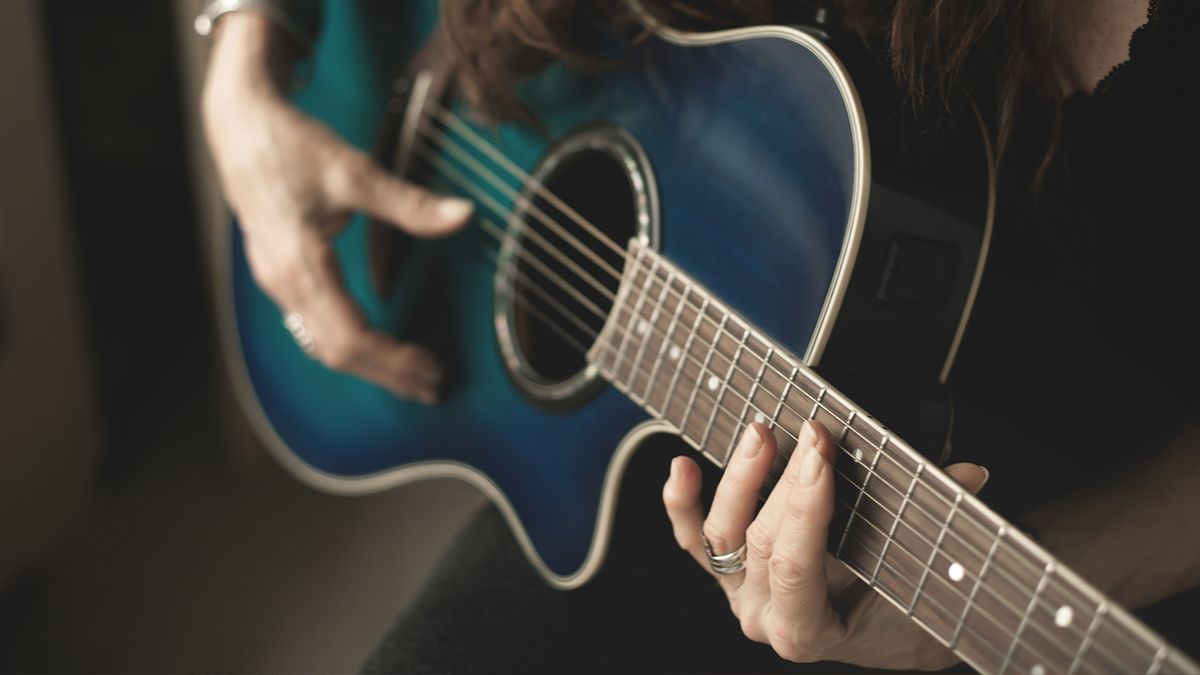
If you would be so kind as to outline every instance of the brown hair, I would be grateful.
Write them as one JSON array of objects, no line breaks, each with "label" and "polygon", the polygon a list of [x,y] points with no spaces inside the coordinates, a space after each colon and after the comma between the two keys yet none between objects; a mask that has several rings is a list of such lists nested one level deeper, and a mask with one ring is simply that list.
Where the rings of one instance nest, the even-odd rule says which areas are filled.
[{"label": "brown hair", "polygon": [[[1057,117],[1057,75],[1051,67],[1051,18],[1044,2],[1033,0],[836,0],[844,26],[884,50],[896,77],[918,109],[933,104],[948,107],[961,96],[973,101],[991,114],[998,157],[1004,154],[1020,115],[1036,110]],[[490,117],[530,118],[512,93],[512,83],[556,58],[587,66],[600,66],[603,62],[593,48],[599,30],[645,31],[625,0],[451,0],[442,3],[447,34],[459,59],[459,83]],[[647,11],[667,25],[693,29],[716,28],[762,23],[803,23],[810,20],[820,0],[641,0]],[[1054,148],[1049,149],[1038,174],[1045,170]]]}]

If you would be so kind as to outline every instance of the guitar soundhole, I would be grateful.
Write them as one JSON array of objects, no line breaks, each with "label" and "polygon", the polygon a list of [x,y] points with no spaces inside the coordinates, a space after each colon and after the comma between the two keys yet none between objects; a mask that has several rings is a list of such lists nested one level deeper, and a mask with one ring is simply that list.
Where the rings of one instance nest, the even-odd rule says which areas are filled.
[{"label": "guitar soundhole", "polygon": [[552,149],[533,174],[509,224],[508,237],[501,253],[497,281],[497,327],[502,351],[514,381],[530,399],[555,407],[580,403],[602,385],[585,357],[604,325],[620,283],[626,245],[634,235],[652,240],[653,194],[644,155],[628,135],[612,127],[592,127],[568,137]]}]

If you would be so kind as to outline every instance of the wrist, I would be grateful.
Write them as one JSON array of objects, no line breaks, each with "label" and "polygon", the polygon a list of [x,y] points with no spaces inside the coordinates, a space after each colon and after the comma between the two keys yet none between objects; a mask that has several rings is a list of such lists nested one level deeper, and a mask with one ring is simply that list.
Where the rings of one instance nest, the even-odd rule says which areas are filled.
[{"label": "wrist", "polygon": [[214,44],[205,85],[205,99],[219,101],[234,98],[243,102],[247,97],[285,100],[292,89],[296,69],[302,55],[294,39],[269,18],[255,12],[233,12],[221,18],[213,35]]}]

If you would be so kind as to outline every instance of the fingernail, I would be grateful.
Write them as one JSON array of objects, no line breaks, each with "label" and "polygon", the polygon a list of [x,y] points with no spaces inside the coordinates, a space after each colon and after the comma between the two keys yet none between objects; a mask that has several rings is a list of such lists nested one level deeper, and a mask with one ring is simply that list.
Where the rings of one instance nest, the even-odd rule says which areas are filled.
[{"label": "fingernail", "polygon": [[748,426],[740,441],[738,451],[743,459],[750,459],[757,455],[764,444],[764,440],[756,425],[752,425]]},{"label": "fingernail", "polygon": [[824,457],[820,453],[815,445],[810,447],[799,448],[796,450],[804,453],[801,464],[801,481],[808,483],[816,482],[819,475],[826,462]]},{"label": "fingernail", "polygon": [[977,465],[979,469],[983,471],[984,477],[982,481],[976,490],[976,493],[980,492],[983,488],[988,482],[990,478],[990,470],[983,466]]},{"label": "fingernail", "polygon": [[818,435],[811,421],[806,421],[802,427],[795,451],[803,453],[800,465],[800,481],[808,483],[815,482],[819,475],[826,461],[817,448]]},{"label": "fingernail", "polygon": [[681,457],[674,457],[671,461],[669,471],[669,480],[675,480],[678,475],[678,467]]},{"label": "fingernail", "polygon": [[802,426],[802,429],[797,443],[799,447],[810,448],[815,448],[817,443],[817,437],[812,421],[805,421]]},{"label": "fingernail", "polygon": [[438,214],[441,219],[450,222],[456,222],[466,219],[474,209],[474,204],[469,200],[458,198],[446,198],[441,200],[437,208]]}]

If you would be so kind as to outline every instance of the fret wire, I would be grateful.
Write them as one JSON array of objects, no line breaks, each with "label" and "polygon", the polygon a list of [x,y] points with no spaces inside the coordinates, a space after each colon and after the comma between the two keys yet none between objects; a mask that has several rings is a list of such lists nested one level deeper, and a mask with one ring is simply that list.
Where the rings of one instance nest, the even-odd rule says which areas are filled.
[{"label": "fret wire", "polygon": [[793,386],[793,379],[799,370],[798,366],[792,368],[791,373],[784,387],[783,393],[780,396],[777,405],[770,418],[771,426],[775,426],[785,401],[788,394],[789,388]]},{"label": "fret wire", "polygon": [[[730,363],[714,402],[714,411],[709,421],[701,441],[701,446],[706,448],[713,424],[717,416],[717,409],[721,407],[721,401],[727,392],[730,379],[735,369],[737,359],[740,355],[749,334],[748,329],[743,335],[734,354],[734,358]],[[731,443],[735,444],[742,425],[742,418],[738,417],[735,425],[734,438]],[[749,406],[749,399],[746,399],[746,405]],[[728,453],[724,459],[728,460]]]},{"label": "fret wire", "polygon": [[[786,394],[794,384],[795,374],[799,371],[799,367],[793,367],[791,375],[788,378],[785,385],[785,395],[780,399],[773,417],[777,420],[779,412],[781,412],[784,405],[787,405],[785,400]],[[715,324],[716,322],[704,312],[698,312],[696,319],[693,325],[696,328],[701,325],[703,321],[708,321]],[[902,472],[912,475],[912,471],[906,468],[893,457],[887,456]],[[973,550],[978,551],[970,542],[964,540],[952,531],[950,534],[961,541],[964,545]],[[814,409],[818,410],[822,408],[826,409],[835,419],[840,421],[840,418],[829,410],[827,406],[819,405],[821,401],[817,400]],[[857,430],[852,428],[851,431],[867,442],[868,446],[878,447]],[[1023,552],[1020,548],[1014,549],[1018,554],[1017,561],[1028,566],[1030,562],[1020,556]],[[1082,593],[1086,596],[1090,590],[1086,588],[1076,589],[1068,585],[1064,587],[1071,591],[1076,591]],[[1010,574],[999,568],[1002,574],[1017,586],[1021,586],[1020,582],[1015,581]],[[898,493],[900,492],[885,478],[880,475],[880,479],[886,485]],[[980,521],[972,514],[968,513],[968,518],[977,526],[981,526]],[[668,400],[677,383],[675,380],[680,372],[677,370],[676,376],[673,380],[670,391],[668,395]],[[940,495],[937,491],[933,491],[935,496],[944,503],[948,503],[948,500]],[[710,298],[705,295],[702,307],[706,308],[710,303]],[[768,366],[777,373],[782,376],[782,372],[774,366],[768,363]],[[687,298],[680,294],[682,301],[690,305],[695,306]],[[813,401],[813,396],[805,392],[801,388],[801,393]],[[916,503],[916,507],[924,513],[928,514],[920,504]],[[713,336],[718,339],[722,335],[722,331]],[[689,343],[694,339],[695,333],[689,337]],[[1011,544],[1006,542],[1002,545],[1012,548]],[[764,339],[764,344],[768,343]],[[787,408],[791,409],[790,404]]]},{"label": "fret wire", "polygon": [[[978,607],[977,610],[980,614],[988,619],[999,628],[1004,629],[1004,625],[988,612]],[[859,485],[849,476],[836,469],[835,466],[835,475],[853,486]],[[947,642],[931,627],[933,626],[923,619],[919,622],[936,637],[945,644]],[[897,547],[919,563],[919,558],[916,557],[914,553],[897,540],[896,543]],[[882,533],[882,529],[870,519],[863,517],[860,513],[859,518],[878,532]],[[884,509],[885,512],[894,515],[887,507],[876,500],[870,495],[866,495]],[[920,538],[925,539],[919,532],[915,531],[909,523],[905,523],[906,527],[913,531]],[[943,606],[931,597],[927,601],[943,608]],[[961,598],[963,596],[951,586],[946,586]],[[928,572],[931,562],[924,565],[925,572]],[[1003,605],[1012,609],[1012,606],[1000,599]],[[843,507],[849,506],[841,499]],[[785,433],[788,433],[789,437],[794,438],[785,428]],[[712,398],[707,392],[704,393],[707,397]],[[894,569],[889,563],[888,568],[894,570]],[[914,619],[920,619],[920,616],[914,616]],[[1037,652],[1031,646],[1031,651]],[[885,445],[881,441],[881,446]],[[885,480],[881,476],[881,480]],[[876,582],[878,588],[878,580]],[[971,632],[975,632],[973,628]],[[1049,638],[1053,641],[1053,637]],[[877,457],[880,455],[877,452]],[[943,585],[946,582],[942,581]]]},{"label": "fret wire", "polygon": [[[944,527],[942,531],[939,535],[938,542],[938,548],[940,548],[940,542],[944,539],[944,535],[947,533]],[[837,473],[852,484],[857,485],[854,481],[850,479],[839,471]],[[1011,609],[1011,605],[1003,601],[1003,599],[998,598],[1001,602],[1003,604]],[[879,504],[885,511],[890,513],[890,509],[887,509],[887,507],[881,504]],[[963,541],[964,545],[968,546],[970,548],[974,548],[969,542]],[[884,481],[886,485],[888,483],[887,479],[880,475],[880,480]],[[911,530],[913,529],[911,525],[905,522],[906,528],[907,526]],[[912,503],[919,508],[921,508],[919,504],[915,502]],[[871,495],[866,495],[870,498],[878,503]],[[914,530],[914,534],[916,534],[920,537],[920,533]],[[956,501],[961,498],[961,492],[957,497]],[[928,563],[925,570],[926,575],[928,572]],[[707,397],[712,398],[706,391],[705,393]],[[938,549],[935,549],[934,556],[930,557],[935,557]],[[898,467],[902,470],[904,470],[903,466],[901,465]],[[789,433],[788,435],[794,439],[796,438]],[[996,622],[994,618],[988,617],[994,622]],[[918,465],[919,468],[923,469],[923,465]],[[881,445],[878,447],[883,447],[884,444],[881,441]],[[877,459],[881,454],[877,452]],[[869,519],[863,519],[864,521],[869,522]],[[979,610],[984,614],[987,615],[983,610]],[[877,472],[870,474],[876,476]],[[868,440],[868,445],[873,445],[869,442]],[[1054,640],[1051,636],[1049,639]],[[922,585],[923,587],[924,581],[923,579]],[[894,491],[894,486],[891,486]],[[860,513],[860,518],[863,518]],[[842,449],[844,452],[845,450],[843,447]],[[896,492],[899,493],[898,489]],[[953,532],[950,533],[953,534]]]},{"label": "fret wire", "polygon": [[[1003,545],[1013,549],[1017,554],[1017,560],[1029,569],[1036,569],[1036,567],[1031,566],[1029,561],[1024,559],[1020,554],[1026,553],[1025,552],[1006,542]],[[780,404],[776,408],[776,413],[773,417],[777,419],[778,414],[782,409],[787,390],[791,384],[795,374],[799,368],[793,368],[792,375],[788,378],[787,385],[785,385],[785,393],[780,400]],[[1058,584],[1061,586],[1071,591],[1081,593],[1085,596],[1093,595],[1087,588],[1077,589],[1068,584]],[[984,527],[973,514],[967,513],[968,519],[974,523],[977,527],[982,527],[984,531],[988,531],[988,528]],[[889,456],[892,461],[898,465],[901,470],[911,475],[911,471],[907,469],[893,458]],[[707,320],[715,324],[715,321],[701,313],[697,323]],[[949,501],[934,490],[935,495],[944,503],[949,503]],[[965,545],[971,548],[975,548],[968,542],[962,541],[961,539],[957,534],[952,532],[951,534],[958,538]],[[870,445],[874,445],[859,432],[856,430],[852,430]],[[778,374],[782,377],[783,373],[773,366],[769,366]],[[813,410],[820,409],[820,400],[817,400]],[[1002,573],[1011,580],[1011,576],[1000,568]],[[890,486],[890,482],[881,477],[885,484]],[[918,503],[917,508],[924,512],[924,510]],[[808,398],[812,399],[812,396],[804,392]],[[840,419],[831,412],[831,414],[836,419]],[[719,339],[720,334],[719,331],[716,337]],[[1020,584],[1014,581],[1014,584],[1020,586]],[[706,296],[705,300],[707,305],[708,298]],[[777,479],[779,476],[773,476]]]},{"label": "fret wire", "polygon": [[1014,653],[1021,639],[1022,634],[1031,614],[1037,606],[1038,598],[1043,591],[1054,569],[1053,563],[1047,563],[1045,570],[1038,583],[1028,606],[1016,630],[1012,641],[1008,649],[1003,662],[997,672],[1001,675],[1006,671]]},{"label": "fret wire", "polygon": [[[873,585],[874,590],[881,593],[899,608],[902,604],[898,591],[890,588],[882,582],[878,582]],[[940,636],[934,628],[924,617],[916,616],[909,619],[922,628],[941,643],[946,644],[945,640]],[[869,555],[879,557],[869,548],[865,539],[855,536],[851,541],[859,546]],[[972,627],[972,632],[977,634],[981,639],[979,644],[999,655],[999,651]],[[864,566],[855,562],[846,562],[852,569],[856,569],[861,576],[865,577],[867,573]],[[902,573],[884,560],[883,564],[894,576],[903,577]],[[929,603],[944,612],[945,608],[932,598]]]},{"label": "fret wire", "polygon": [[[916,592],[907,612],[910,616],[915,609],[917,600],[926,581],[934,560],[941,548],[942,543],[952,521],[962,497],[962,493],[959,492],[948,516],[943,522],[938,536],[935,541],[925,568],[920,579]],[[978,576],[976,580],[978,583]]]},{"label": "fret wire", "polygon": [[[945,644],[946,641],[933,629],[931,624],[917,616],[913,619],[921,619],[918,623],[922,624],[932,634]],[[997,619],[985,610],[978,609],[979,613],[988,619],[997,626],[1003,629],[1004,625],[1000,623]],[[857,486],[857,483],[849,476],[836,469],[835,466],[835,475],[853,486]],[[919,563],[919,560],[912,551],[908,549],[901,543],[897,541],[897,547]],[[882,533],[882,529],[871,520],[860,515],[860,519],[877,531]],[[927,601],[944,609],[946,608],[931,597]],[[951,586],[947,587],[961,598],[963,596]],[[884,504],[879,504],[887,513],[891,514],[891,512]],[[914,530],[914,534],[924,539],[920,533]],[[849,506],[841,499],[843,507]],[[905,523],[906,526],[912,529],[911,524]],[[866,495],[874,501],[876,500],[870,495]],[[876,580],[876,587],[881,588],[878,584],[878,580]],[[888,568],[894,570],[894,569],[889,563]],[[712,398],[706,391],[705,395]],[[926,565],[926,571],[928,571],[928,562]],[[794,439],[796,437],[787,434]],[[973,628],[971,632],[975,632]],[[877,452],[877,457],[880,455]],[[884,480],[881,476],[881,480]],[[942,583],[945,584],[944,580]],[[1005,605],[1011,607],[1010,605]]]},{"label": "fret wire", "polygon": [[1006,526],[1001,526],[988,552],[980,571],[976,577],[951,641],[949,648],[953,649],[957,644],[961,632],[965,624],[975,598],[994,555],[1007,530]]},{"label": "fret wire", "polygon": [[840,435],[838,443],[842,445],[846,444],[846,440],[853,422],[857,415],[857,411],[851,410],[849,413],[842,432]]},{"label": "fret wire", "polygon": [[[941,543],[944,539],[944,535],[947,531],[943,524],[943,530],[938,537],[938,541],[934,550],[934,555],[931,556],[931,558],[935,558],[938,552],[941,548]],[[1003,627],[997,620],[984,610],[976,608],[979,612],[979,613],[989,617],[989,619],[993,622],[998,626]],[[852,479],[845,474],[835,470],[839,475],[842,478],[846,479],[849,484],[850,482],[853,486],[858,484]],[[889,513],[893,513],[889,509],[881,503],[880,503],[871,495],[866,495],[874,501],[885,510],[883,511]],[[905,521],[905,526],[909,528],[915,534],[920,538],[924,539],[924,537],[920,536],[920,532],[914,531],[912,525]],[[924,575],[928,575],[929,570],[929,566],[931,565],[932,560],[925,563]],[[1010,609],[1014,609],[1011,605],[1006,602],[1004,602],[1002,598],[997,598],[1001,603],[1001,604]],[[863,518],[862,514],[859,514],[859,518],[865,521],[874,526],[874,522],[872,522],[868,519]],[[882,456],[880,452],[876,452],[876,460]],[[925,582],[924,576],[921,584],[920,582],[920,586],[923,590],[923,587]],[[898,543],[901,547],[902,550],[906,550],[911,556],[911,551],[907,551],[902,545]],[[881,441],[881,448],[886,447],[886,443]],[[972,548],[971,544],[967,542],[963,543],[969,547],[967,548]],[[710,399],[714,397],[706,392],[706,396]],[[887,483],[887,479],[881,476],[880,479]],[[919,503],[915,502],[911,502],[916,506],[919,508]],[[794,441],[794,436],[792,436],[789,431],[787,436],[791,436]],[[959,493],[957,502],[962,499]],[[1051,641],[1055,641],[1053,637],[1048,637]],[[924,468],[924,465],[918,465],[919,468]],[[873,472],[870,474],[877,474],[877,472]],[[901,470],[905,467],[900,466]],[[722,407],[721,410],[725,410]],[[842,450],[846,450],[843,447]],[[960,594],[959,597],[963,597]],[[947,525],[948,523],[950,521],[947,521]],[[732,413],[731,416],[732,418]],[[888,437],[883,437],[886,438]],[[956,507],[956,502],[955,505]],[[943,583],[944,585],[944,580]]]},{"label": "fret wire", "polygon": [[[1029,561],[1020,556],[1024,552],[1019,548],[1014,547],[1011,543],[1005,540],[1000,545],[1017,553],[1016,559],[1030,570],[1030,565]],[[968,541],[962,536],[952,530],[948,534],[974,553],[979,554],[981,551]],[[996,569],[1011,583],[1016,587],[1022,590],[1029,588],[1016,579],[1001,566]],[[962,496],[961,491],[957,492],[953,503],[950,502],[935,491],[932,491],[935,497],[943,503],[950,503],[953,509],[957,509],[957,503],[961,500]],[[1075,589],[1072,585],[1057,583],[1054,585],[1059,588],[1064,588],[1074,593],[1083,594],[1086,598],[1088,595],[1087,589]],[[885,455],[899,470],[911,476],[913,472],[906,468],[891,455]],[[878,479],[898,495],[902,495],[899,489],[886,478],[880,474]],[[982,529],[986,532],[987,530],[979,520],[968,511],[965,515],[971,521],[973,525]],[[919,502],[914,502],[915,508],[926,516],[937,520],[934,516],[927,511]],[[872,442],[856,429],[851,430],[871,447],[877,447]],[[811,395],[806,392],[800,387],[796,387],[802,394],[815,403],[820,403]],[[828,412],[836,420],[841,422],[841,419],[826,406],[819,406]],[[1107,653],[1102,644],[1099,648],[1105,651],[1109,659],[1117,662],[1120,660]],[[938,536],[939,545],[947,533],[944,529]],[[841,449],[849,455],[853,455],[847,449],[843,448]],[[1078,631],[1072,628],[1071,633],[1078,635]],[[874,471],[869,475],[878,475],[879,471]],[[995,597],[995,593],[988,589],[991,594]],[[798,369],[793,369],[794,374]],[[1053,610],[1054,608],[1046,608]],[[787,388],[785,385],[785,392]]]},{"label": "fret wire", "polygon": [[[1089,589],[1085,587],[1085,588],[1080,589],[1080,592],[1083,592],[1086,596],[1088,593]],[[1073,590],[1070,585],[1066,585],[1066,588]],[[975,520],[973,516],[971,520]]]},{"label": "fret wire", "polygon": [[[698,311],[697,316],[687,337],[679,359],[679,363],[671,380],[664,402],[664,410],[670,411],[670,402],[674,395],[674,391],[678,384],[679,378],[683,371],[684,366],[690,354],[690,347],[697,334],[696,330],[701,318],[706,310],[709,300],[708,296],[705,294],[702,308]],[[686,436],[686,430],[681,420],[677,427],[680,431],[682,435]],[[685,408],[685,418],[687,412]]]},{"label": "fret wire", "polygon": [[[739,418],[743,424],[755,395],[757,389],[761,383],[761,379],[767,365],[767,361],[773,352],[773,348],[768,347],[767,356],[763,360],[752,383],[749,393],[742,408]],[[726,457],[730,457],[737,443],[737,434],[731,441],[726,453]]]},{"label": "fret wire", "polygon": [[[918,469],[915,473],[912,480],[896,513],[892,524],[886,537],[884,545],[880,555],[880,562],[881,564],[889,546],[894,539],[895,531],[899,524],[903,516],[904,511],[908,504],[924,467],[924,465],[918,465]],[[871,584],[874,585],[879,569],[879,565],[877,565],[872,575]],[[916,595],[915,593],[913,603],[915,604]],[[918,595],[920,591],[919,587],[916,592]],[[908,614],[911,615],[911,605]]]},{"label": "fret wire", "polygon": [[[617,379],[620,379],[621,362],[626,350],[628,342],[633,334],[632,326],[637,317],[638,311],[645,297],[645,287],[639,289],[635,306],[630,312],[630,329],[626,330],[621,337],[621,341],[617,351],[612,371]],[[634,260],[630,263],[633,267],[631,279],[635,279],[641,265],[643,254],[646,249],[640,248]],[[626,297],[625,302],[629,302],[630,298]],[[636,283],[630,285],[636,286]]]},{"label": "fret wire", "polygon": [[[883,559],[884,553],[875,553],[869,546],[869,542],[863,537],[855,535],[850,539],[869,554],[877,558],[876,567],[883,565],[893,574],[903,578],[903,573]],[[910,614],[911,619],[918,622],[930,634],[948,647],[953,648],[951,644],[939,634],[930,622],[919,615]],[[980,645],[987,645],[996,656],[1004,655],[985,635],[973,626],[968,625],[964,627],[981,639]],[[1003,631],[1006,626],[984,608],[977,608],[978,613],[989,620],[993,625]],[[874,588],[886,590],[899,608],[902,603],[898,593],[881,585],[879,581],[869,582]],[[948,616],[948,608],[931,595],[928,595],[924,606],[933,606]],[[908,555],[918,566],[922,565],[916,554],[898,542],[897,547]],[[862,520],[878,533],[883,534],[882,528],[868,518],[863,517]],[[942,584],[962,598],[961,593],[938,577]],[[843,561],[849,564],[854,564],[865,577],[866,569],[853,561]],[[1028,648],[1041,659],[1046,660],[1032,645]],[[844,500],[840,500],[843,507],[847,506]]]},{"label": "fret wire", "polygon": [[[630,390],[635,389],[636,373],[645,355],[646,348],[650,341],[650,332],[648,328],[645,335],[643,336],[633,363],[630,379]],[[644,292],[652,292],[654,281],[658,279],[658,261],[656,257],[648,274],[646,286]],[[657,318],[667,293],[662,292],[655,303],[649,321],[651,325],[657,323]],[[642,401],[648,403],[648,392],[650,384],[648,380],[646,394],[640,397]],[[644,317],[639,316],[638,321],[647,321]],[[673,275],[673,271],[669,273]]]},{"label": "fret wire", "polygon": [[[822,387],[817,397],[813,401],[813,408],[808,417],[809,420],[814,420],[816,417],[819,410],[825,406],[822,406],[822,402],[827,392],[827,388]],[[840,419],[825,407],[825,409],[836,419]]]},{"label": "fret wire", "polygon": [[[786,398],[789,391],[794,385],[795,374],[799,371],[799,367],[794,367],[786,382],[784,393],[780,395],[780,400],[772,417],[773,422],[778,419],[778,415],[782,410],[783,406],[786,405]],[[706,315],[706,312],[702,311],[698,313],[698,317],[696,323],[696,329],[704,321],[708,321],[712,324],[717,325],[716,321]],[[814,403],[814,412],[826,406],[820,405],[827,390],[823,387],[821,391]],[[889,456],[888,458],[898,465],[901,470],[911,475],[912,472],[899,463],[893,458]],[[862,434],[855,429],[850,430],[869,444],[867,445],[874,446],[874,444],[870,442],[870,440],[862,436]],[[968,513],[968,517],[978,526],[982,526],[974,516]],[[718,330],[713,339],[719,339],[721,332],[721,326],[718,325]],[[709,299],[706,295],[704,299],[704,303],[703,307],[706,309],[709,303]],[[935,492],[935,495],[945,503],[949,503],[945,498]],[[769,365],[775,372],[781,376],[784,374],[774,367]],[[802,393],[811,400],[813,397],[805,392],[801,389]],[[890,482],[881,477],[885,484],[890,486]],[[924,512],[923,508],[918,505],[916,507]],[[692,304],[685,297],[683,301]],[[1028,562],[1018,557],[1024,564]],[[969,542],[963,542],[965,545],[970,546]],[[840,420],[837,415],[833,415],[834,418]],[[957,537],[956,533],[950,533],[953,535]],[[828,407],[824,409],[828,411]],[[812,415],[808,418],[811,419]]]},{"label": "fret wire", "polygon": [[[685,408],[685,413],[681,427],[686,431],[688,419],[692,412],[695,400],[704,385],[704,375],[708,368],[715,351],[716,343],[712,343],[709,347],[703,363],[701,364],[696,383],[689,398]],[[721,326],[723,326],[725,321],[728,317],[727,313],[724,319],[722,319]],[[714,399],[714,411],[719,407]]]},{"label": "fret wire", "polygon": [[1082,642],[1073,659],[1070,667],[1067,672],[1067,675],[1074,675],[1082,663],[1083,656],[1088,648],[1103,617],[1108,612],[1108,606],[1107,602],[1102,602],[1096,611],[1087,629]]},{"label": "fret wire", "polygon": [[888,438],[885,435],[880,450],[876,452],[871,462],[867,475],[862,484],[858,489],[858,493],[850,513],[846,527],[840,538],[838,546],[835,552],[835,557],[840,557],[841,552],[854,521],[855,517],[858,516],[858,510],[871,478],[882,453],[882,447],[886,446]]},{"label": "fret wire", "polygon": [[[677,304],[670,320],[647,384],[645,398],[648,403],[652,403],[652,391],[654,383],[657,382],[658,374],[662,366],[663,358],[672,342],[672,338],[678,319],[682,312],[684,305],[681,299]],[[674,282],[675,272],[672,268],[669,273],[667,285],[663,297],[665,298]],[[665,412],[669,399],[664,398],[662,411],[651,410],[657,415],[665,417]]]}]

